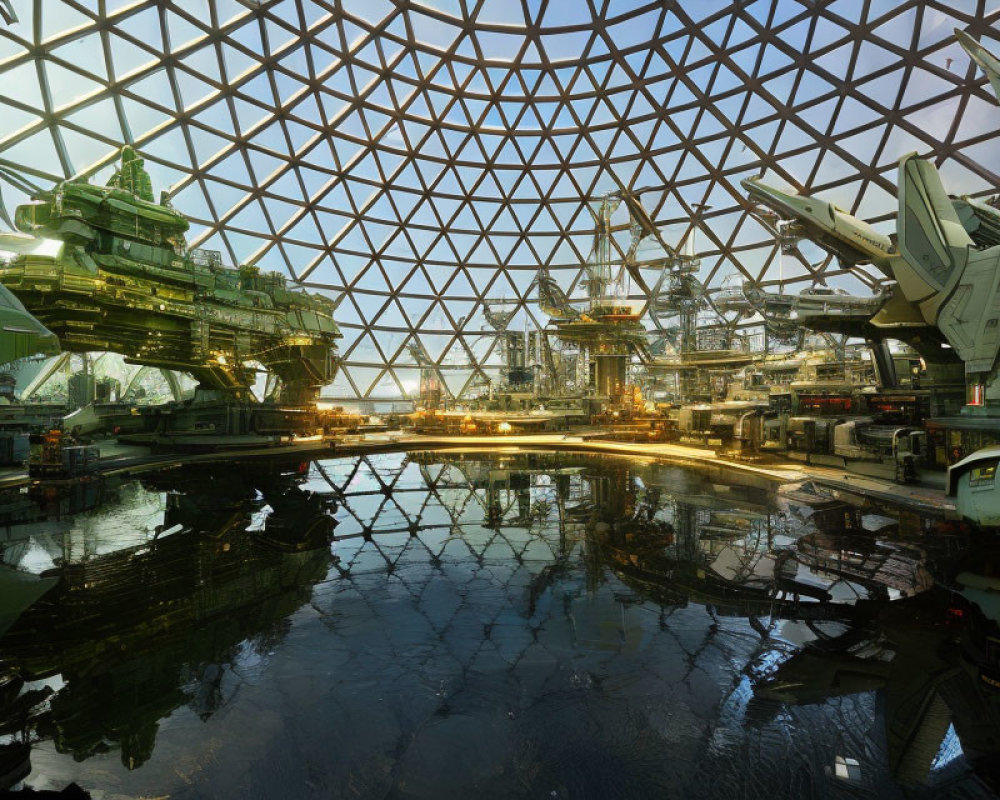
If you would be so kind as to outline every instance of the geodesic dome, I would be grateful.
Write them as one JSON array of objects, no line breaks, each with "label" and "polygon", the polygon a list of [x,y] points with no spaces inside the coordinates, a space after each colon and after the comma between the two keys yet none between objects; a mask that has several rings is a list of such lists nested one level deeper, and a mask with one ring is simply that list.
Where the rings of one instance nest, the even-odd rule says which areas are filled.
[{"label": "geodesic dome", "polygon": [[[532,279],[543,265],[570,296],[581,296],[580,276],[594,237],[588,200],[621,189],[635,190],[671,247],[693,238],[700,258],[699,280],[713,290],[734,274],[765,283],[827,282],[860,291],[877,279],[864,269],[846,275],[825,253],[806,244],[783,257],[769,231],[750,215],[740,179],[761,173],[772,183],[822,195],[888,231],[893,228],[896,160],[910,150],[935,158],[950,192],[983,195],[996,190],[1000,168],[994,143],[1000,112],[985,79],[954,39],[958,27],[1000,51],[996,0],[691,1],[561,0],[217,0],[6,0],[0,4],[0,191],[5,222],[32,188],[80,174],[106,179],[119,146],[132,142],[144,156],[156,190],[168,187],[174,205],[193,219],[191,244],[221,250],[225,261],[279,270],[337,297],[344,364],[333,395],[391,397],[410,393],[419,379],[414,350],[436,362],[452,395],[498,364],[500,348],[485,317],[486,307],[511,311],[510,330],[543,326]],[[639,252],[640,272],[651,286],[662,264],[662,252]],[[620,250],[628,247],[627,214],[620,210]],[[643,287],[633,280],[630,291],[643,300]]]}]

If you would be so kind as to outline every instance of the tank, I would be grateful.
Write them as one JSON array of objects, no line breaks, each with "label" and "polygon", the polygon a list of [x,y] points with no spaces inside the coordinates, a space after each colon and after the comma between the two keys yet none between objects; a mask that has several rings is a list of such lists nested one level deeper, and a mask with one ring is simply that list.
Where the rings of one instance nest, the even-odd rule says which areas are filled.
[{"label": "tank", "polygon": [[18,296],[25,307],[58,337],[65,351],[109,351],[123,354],[128,362],[189,372],[203,389],[220,390],[235,399],[249,399],[256,372],[250,362],[257,362],[280,381],[271,400],[298,405],[311,402],[336,375],[335,340],[342,335],[333,319],[334,301],[291,284],[280,274],[260,272],[255,266],[224,267],[218,252],[187,248],[185,237],[189,221],[164,198],[154,203],[149,177],[137,152],[125,146],[117,171],[106,186],[93,185],[84,179],[67,180],[16,209],[15,226],[25,234],[64,242],[57,256],[23,253],[0,265],[0,282]]}]

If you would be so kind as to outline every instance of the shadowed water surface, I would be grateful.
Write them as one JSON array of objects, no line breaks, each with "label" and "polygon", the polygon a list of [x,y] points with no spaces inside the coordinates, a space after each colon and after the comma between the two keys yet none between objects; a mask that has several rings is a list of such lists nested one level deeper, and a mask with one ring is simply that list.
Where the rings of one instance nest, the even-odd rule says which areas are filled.
[{"label": "shadowed water surface", "polygon": [[1000,734],[992,680],[997,664],[995,622],[953,588],[971,542],[964,533],[910,531],[904,540],[895,522],[837,506],[716,483],[680,468],[595,457],[411,453],[221,473],[176,471],[132,482],[77,488],[74,495],[6,496],[0,628],[0,778],[50,789],[75,781],[98,797],[698,797],[989,797]]}]

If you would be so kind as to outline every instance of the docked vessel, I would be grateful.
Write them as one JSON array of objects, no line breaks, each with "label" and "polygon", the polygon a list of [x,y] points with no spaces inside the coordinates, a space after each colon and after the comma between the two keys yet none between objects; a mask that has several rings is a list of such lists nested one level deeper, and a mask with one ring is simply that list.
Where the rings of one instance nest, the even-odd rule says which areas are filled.
[{"label": "docked vessel", "polygon": [[[64,351],[108,351],[123,354],[128,362],[190,373],[198,383],[195,401],[175,407],[150,423],[157,434],[178,430],[187,434],[229,435],[316,432],[315,397],[336,375],[335,343],[341,334],[333,318],[333,300],[289,284],[285,277],[247,265],[234,269],[222,266],[220,253],[186,247],[187,219],[166,202],[154,203],[148,174],[135,150],[125,147],[119,168],[106,187],[71,179],[37,195],[34,201],[17,209],[14,222],[22,232],[63,242],[57,256],[23,251],[0,266],[0,283],[16,293],[29,310],[57,336]],[[258,363],[270,377],[265,405],[258,404],[251,390],[256,380]]]}]

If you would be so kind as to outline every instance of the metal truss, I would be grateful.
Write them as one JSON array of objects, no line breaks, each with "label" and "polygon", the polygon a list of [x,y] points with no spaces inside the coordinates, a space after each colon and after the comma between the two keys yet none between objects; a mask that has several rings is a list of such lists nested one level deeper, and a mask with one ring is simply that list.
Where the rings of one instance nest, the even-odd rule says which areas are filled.
[{"label": "metal truss", "polygon": [[[339,298],[345,366],[330,393],[339,397],[397,398],[414,393],[420,377],[413,350],[429,355],[454,396],[499,365],[500,351],[486,316],[486,302],[507,301],[512,331],[545,324],[535,304],[534,275],[544,265],[570,296],[579,296],[579,279],[594,232],[586,200],[620,189],[638,190],[665,243],[676,249],[696,229],[703,284],[716,291],[730,275],[754,281],[872,287],[879,278],[860,269],[849,274],[810,245],[783,257],[770,232],[751,216],[739,180],[752,174],[824,196],[884,229],[893,228],[895,166],[900,154],[915,150],[934,159],[955,194],[985,195],[996,189],[1000,167],[993,142],[1000,115],[988,88],[951,33],[957,26],[997,47],[999,11],[984,0],[821,3],[803,0],[716,3],[625,0],[447,0],[274,0],[267,2],[152,0],[13,0],[0,6],[0,219],[6,222],[27,191],[77,174],[105,178],[118,148],[127,141],[142,150],[153,179],[194,222],[192,244],[221,250],[229,261],[277,269]],[[663,254],[638,259],[653,285]],[[627,225],[621,223],[619,250],[627,251]]]}]

